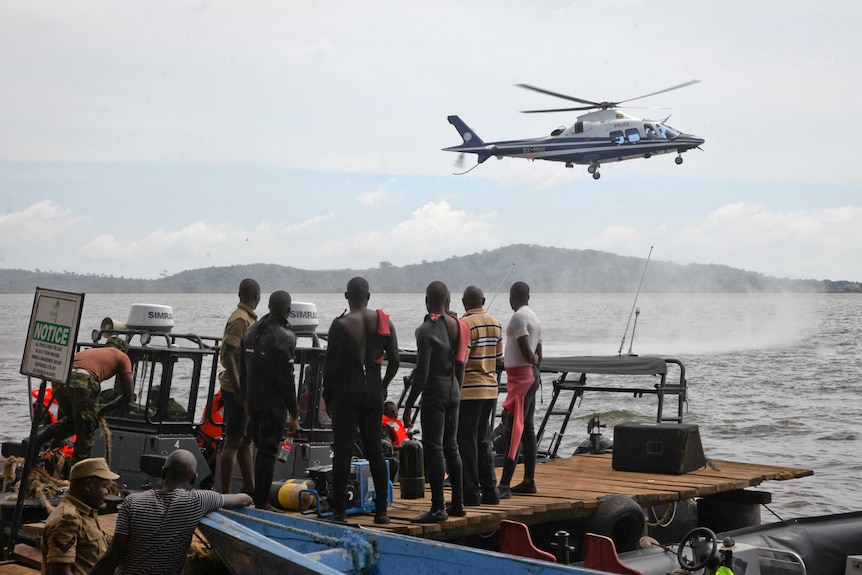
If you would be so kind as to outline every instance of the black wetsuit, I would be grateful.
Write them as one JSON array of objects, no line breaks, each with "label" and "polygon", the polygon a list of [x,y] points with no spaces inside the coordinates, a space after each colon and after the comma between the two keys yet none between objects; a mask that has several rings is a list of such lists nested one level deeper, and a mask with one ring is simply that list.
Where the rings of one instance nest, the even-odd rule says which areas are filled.
[{"label": "black wetsuit", "polygon": [[278,319],[267,314],[249,328],[243,337],[240,359],[240,386],[248,402],[251,432],[256,450],[254,468],[255,486],[254,503],[257,508],[266,508],[268,501],[278,449],[284,435],[288,412],[296,419],[297,413],[297,402],[294,375],[294,352],[296,341],[295,335],[288,329],[286,319]]},{"label": "black wetsuit", "polygon": [[452,488],[452,502],[455,507],[461,507],[463,502],[462,463],[457,443],[457,435],[460,398],[460,386],[455,374],[456,361],[451,338],[444,317],[433,314],[416,330],[417,363],[410,392],[405,405],[412,408],[420,393],[422,397],[421,408],[422,438],[427,474],[431,491],[432,512],[443,509],[445,504],[443,491],[445,474],[447,470]]},{"label": "black wetsuit", "polygon": [[328,334],[324,370],[323,399],[331,408],[334,446],[333,469],[334,511],[338,514],[345,512],[348,500],[348,485],[350,465],[353,454],[357,427],[359,431],[364,456],[368,460],[377,496],[376,511],[381,512],[386,510],[388,502],[388,484],[389,478],[382,450],[382,416],[385,390],[382,383],[381,366],[377,361],[361,362],[338,317],[331,324]]}]

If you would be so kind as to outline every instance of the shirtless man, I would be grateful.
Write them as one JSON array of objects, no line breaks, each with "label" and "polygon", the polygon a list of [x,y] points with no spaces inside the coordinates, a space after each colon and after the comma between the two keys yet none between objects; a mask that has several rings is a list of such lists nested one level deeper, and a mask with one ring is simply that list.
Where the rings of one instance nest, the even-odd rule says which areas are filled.
[{"label": "shirtless man", "polygon": [[[389,384],[396,374],[399,366],[399,354],[395,329],[387,314],[379,310],[368,310],[370,295],[368,283],[364,278],[356,277],[348,282],[345,294],[350,310],[333,321],[328,332],[328,344],[325,358],[323,398],[331,410],[334,440],[333,476],[334,502],[334,520],[344,521],[348,498],[347,486],[357,427],[359,431],[365,456],[369,462],[377,496],[374,522],[380,524],[390,523],[387,512],[388,496],[388,475],[381,447],[381,424],[384,402]],[[381,367],[385,357],[387,364],[385,374],[381,379]]]},{"label": "shirtless man", "polygon": [[[446,311],[449,298],[448,288],[442,282],[434,281],[426,288],[426,321],[416,329],[417,362],[412,385],[405,405],[403,421],[408,428],[412,425],[412,408],[421,393],[422,397],[421,407],[422,437],[425,454],[426,469],[431,491],[431,510],[411,519],[415,523],[438,523],[446,521],[449,515],[466,516],[463,503],[462,462],[458,449],[457,438],[460,390],[464,375],[464,364],[469,337],[469,327]],[[452,501],[447,507],[444,500],[444,481],[447,468],[452,489]]]}]

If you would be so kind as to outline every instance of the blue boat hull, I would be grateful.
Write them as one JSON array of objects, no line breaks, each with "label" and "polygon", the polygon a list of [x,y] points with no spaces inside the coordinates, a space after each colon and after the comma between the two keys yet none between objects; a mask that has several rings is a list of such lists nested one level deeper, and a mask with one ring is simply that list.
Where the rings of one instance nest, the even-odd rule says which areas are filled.
[{"label": "blue boat hull", "polygon": [[595,571],[582,568],[532,560],[429,540],[252,509],[243,509],[237,512],[217,512],[209,514],[201,523],[200,527],[221,559],[235,575],[291,574],[302,575],[332,575],[348,573],[375,573],[381,575],[455,575],[461,573],[476,575],[556,575],[594,575]]}]

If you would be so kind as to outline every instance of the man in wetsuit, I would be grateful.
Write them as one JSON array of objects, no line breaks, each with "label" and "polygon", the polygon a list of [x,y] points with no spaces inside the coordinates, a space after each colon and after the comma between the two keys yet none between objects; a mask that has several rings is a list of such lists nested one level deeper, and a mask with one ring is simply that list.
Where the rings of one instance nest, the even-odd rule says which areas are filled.
[{"label": "man in wetsuit", "polygon": [[[128,342],[116,336],[110,336],[104,347],[93,347],[78,352],[74,355],[72,371],[67,384],[55,384],[53,391],[64,417],[39,433],[35,440],[37,449],[50,440],[61,440],[77,434],[74,450],[70,465],[74,466],[77,462],[89,458],[92,450],[99,418],[105,413],[119,408],[129,403],[134,395],[134,385],[131,362],[127,354]],[[107,404],[98,407],[100,388],[100,383],[116,376],[119,386],[120,394]]]},{"label": "man in wetsuit", "polygon": [[[421,407],[422,439],[425,456],[426,471],[431,491],[431,510],[411,519],[415,523],[437,523],[446,521],[449,515],[458,516],[466,515],[463,503],[462,464],[457,442],[458,418],[461,385],[463,381],[466,350],[469,339],[469,328],[446,311],[449,295],[448,288],[442,282],[434,281],[426,288],[426,308],[429,313],[425,321],[416,331],[417,361],[412,384],[404,409],[403,422],[409,428],[412,423],[412,408],[421,393],[422,397]],[[452,490],[452,502],[447,506],[444,499],[444,481],[447,468]]]},{"label": "man in wetsuit", "polygon": [[220,355],[221,363],[224,369],[218,376],[224,404],[224,425],[223,432],[225,440],[220,457],[220,489],[222,493],[231,494],[235,465],[238,462],[243,482],[243,490],[250,494],[254,492],[253,468],[251,438],[248,427],[248,412],[245,398],[240,394],[239,381],[240,352],[244,333],[257,319],[255,310],[260,300],[260,287],[257,281],[246,277],[239,285],[239,304],[227,320],[222,341],[222,349]]},{"label": "man in wetsuit", "polygon": [[287,435],[292,436],[298,431],[296,390],[294,376],[294,351],[296,343],[295,335],[288,329],[288,318],[291,306],[291,297],[287,292],[279,290],[271,294],[269,301],[269,312],[247,330],[242,341],[243,347],[240,359],[240,386],[248,404],[251,434],[256,448],[254,467],[254,480],[255,486],[253,497],[255,508],[266,509],[278,450],[285,432],[285,422],[289,423]]},{"label": "man in wetsuit", "polygon": [[[502,407],[512,415],[512,435],[499,486],[500,499],[510,498],[512,493],[529,494],[537,493],[535,478],[537,451],[536,437],[534,428],[535,396],[541,381],[539,369],[542,357],[541,323],[529,305],[530,289],[525,282],[515,282],[510,289],[510,306],[515,312],[507,325],[504,364],[507,376],[507,397]],[[524,480],[517,485],[510,487],[520,449],[523,456],[524,470]]]},{"label": "man in wetsuit", "polygon": [[[395,328],[388,316],[380,310],[372,311],[367,308],[370,295],[368,283],[364,278],[355,277],[348,282],[345,294],[350,310],[333,321],[328,332],[328,341],[325,359],[323,398],[331,410],[334,440],[333,477],[334,503],[334,519],[344,521],[348,498],[347,485],[357,426],[360,434],[364,454],[369,463],[376,492],[375,523],[382,524],[390,523],[387,512],[388,496],[388,475],[382,451],[381,425],[384,402],[389,384],[396,374],[399,366],[399,355]],[[385,375],[381,379],[381,367],[385,357],[387,364]]]}]

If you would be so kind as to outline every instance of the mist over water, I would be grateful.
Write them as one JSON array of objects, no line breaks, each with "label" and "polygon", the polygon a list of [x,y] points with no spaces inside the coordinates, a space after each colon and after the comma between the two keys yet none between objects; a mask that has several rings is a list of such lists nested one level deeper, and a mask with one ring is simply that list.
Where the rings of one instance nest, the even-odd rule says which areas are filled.
[{"label": "mist over water", "polygon": [[[613,355],[627,352],[676,358],[684,363],[691,396],[684,422],[699,425],[706,457],[813,469],[816,475],[798,480],[768,482],[759,487],[774,494],[770,509],[783,518],[862,509],[862,490],[857,481],[862,465],[857,459],[862,433],[858,407],[862,366],[862,296],[847,294],[640,294],[637,303],[640,312],[623,337],[633,303],[632,294],[535,294],[530,302],[543,323],[544,355]],[[176,332],[220,336],[226,319],[236,304],[236,294],[87,294],[78,340],[89,340],[89,334],[105,316],[125,321],[131,304],[145,302],[172,305]],[[30,294],[0,295],[0,311],[5,319],[0,328],[0,440],[18,440],[29,431],[26,378],[18,373],[34,295]],[[586,395],[576,412],[559,453],[568,455],[587,435],[587,421],[598,413],[611,436],[613,425],[629,420],[654,421],[656,406],[655,397],[633,398],[625,394]],[[424,294],[372,294],[371,307],[380,307],[392,315],[402,349],[414,347],[414,331],[424,317]],[[322,332],[347,306],[340,294],[293,294],[294,300],[316,302]],[[511,315],[506,292],[496,296],[490,310],[505,325]],[[542,412],[550,399],[554,374],[545,374],[538,404]],[[402,384],[398,376],[389,394],[398,398]],[[461,313],[460,294],[453,294],[453,309]],[[257,311],[265,314],[267,293]],[[764,510],[763,521],[775,519]],[[667,377],[679,376],[672,367]]]}]

